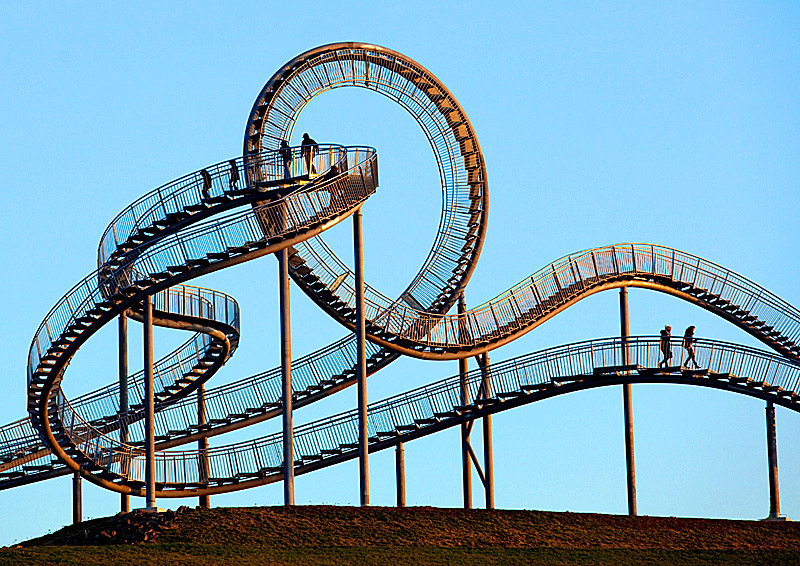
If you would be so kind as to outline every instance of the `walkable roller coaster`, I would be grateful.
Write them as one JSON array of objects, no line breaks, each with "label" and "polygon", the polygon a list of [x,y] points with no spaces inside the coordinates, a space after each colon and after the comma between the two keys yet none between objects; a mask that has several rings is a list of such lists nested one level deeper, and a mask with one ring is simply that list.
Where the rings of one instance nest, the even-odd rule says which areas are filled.
[{"label": "walkable roller coaster", "polygon": [[[75,473],[102,487],[125,494],[154,497],[206,496],[272,483],[381,450],[482,417],[559,394],[607,385],[646,382],[691,384],[743,393],[800,412],[800,311],[762,287],[718,265],[682,251],[651,244],[618,244],[581,251],[553,262],[491,300],[468,311],[460,299],[479,258],[487,226],[488,194],[484,161],[474,129],[455,97],[430,71],[398,52],[368,44],[338,43],[313,49],[291,60],[270,79],[258,95],[247,122],[243,156],[204,168],[150,192],[120,212],[100,238],[97,269],[74,286],[49,312],[32,338],[27,371],[28,418],[0,427],[0,490]],[[281,149],[281,141],[290,139],[302,109],[317,95],[331,89],[354,86],[376,91],[397,102],[415,118],[431,144],[441,180],[443,208],[437,234],[424,264],[399,298],[392,299],[364,283],[359,268],[352,270],[322,240],[324,231],[352,215],[360,228],[360,207],[378,187],[377,155],[373,148],[320,145]],[[695,353],[703,369],[658,368],[660,340],[648,337],[608,338],[563,345],[491,365],[484,355],[479,368],[346,413],[292,428],[290,412],[333,394],[382,369],[402,355],[431,360],[453,360],[479,356],[516,339],[587,296],[607,289],[638,287],[671,294],[724,318],[758,339],[773,352],[698,338]],[[221,292],[187,285],[194,278],[270,254],[277,254],[293,280],[319,307],[351,331],[345,338],[282,366],[214,389],[203,386],[237,349],[240,313],[235,299]],[[78,398],[66,399],[60,387],[72,357],[99,328],[117,319],[123,337],[127,318],[192,333],[179,348],[130,377],[125,366],[120,381]],[[283,415],[284,432],[229,445],[182,450],[176,448]],[[153,343],[145,333],[145,357]]]}]

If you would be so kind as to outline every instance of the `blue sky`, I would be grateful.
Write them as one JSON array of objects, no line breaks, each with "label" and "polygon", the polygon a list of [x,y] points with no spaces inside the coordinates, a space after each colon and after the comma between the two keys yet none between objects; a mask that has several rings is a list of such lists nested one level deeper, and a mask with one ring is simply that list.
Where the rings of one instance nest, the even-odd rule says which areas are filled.
[{"label": "blue sky", "polygon": [[[333,3],[236,3],[231,6],[200,2],[124,6],[31,3],[3,6],[0,21],[0,132],[0,166],[3,172],[2,289],[5,304],[2,334],[0,423],[25,416],[25,362],[30,339],[45,314],[72,285],[94,269],[99,234],[121,209],[149,190],[201,167],[240,155],[245,122],[255,96],[274,71],[303,50],[335,41],[367,41],[402,52],[434,72],[460,101],[475,127],[487,165],[490,199],[488,236],[466,296],[470,305],[488,300],[553,260],[578,250],[619,242],[649,242],[678,248],[730,268],[796,305],[800,303],[796,262],[800,169],[800,11],[794,3],[685,3],[651,4],[411,2],[357,7]],[[633,387],[639,510],[640,514],[758,519],[769,512],[763,401],[693,387],[644,385]],[[494,417],[496,500],[497,507],[616,513],[626,512],[621,388],[607,388],[548,400]],[[378,149],[381,175],[379,192],[364,206],[367,281],[389,295],[402,291],[428,253],[438,222],[441,198],[435,164],[426,140],[410,116],[375,93],[343,88],[315,99],[303,114],[295,132],[309,131],[318,142],[370,145]],[[195,281],[236,296],[243,312],[240,349],[211,385],[229,382],[279,364],[277,262],[268,257]],[[406,445],[407,499],[410,505],[459,506],[461,494],[457,430]],[[0,545],[37,536],[71,521],[69,478],[63,478],[0,493]],[[496,361],[549,346],[618,333],[617,293],[604,293],[587,299],[490,357]],[[667,322],[680,330],[693,323],[699,336],[757,345],[748,335],[701,310],[666,295],[632,289],[630,296],[632,334],[653,334]],[[64,386],[70,395],[84,393],[116,379],[114,329],[106,329],[91,340],[71,364]],[[777,408],[782,512],[800,518],[800,415]],[[352,462],[297,479],[296,497],[299,504],[357,504],[358,464]],[[370,379],[369,398],[375,400],[456,373],[458,364],[402,360]],[[298,357],[341,337],[345,331],[293,290],[293,350]],[[371,458],[372,504],[394,504],[393,453],[385,452]],[[211,499],[216,506],[273,505],[283,501],[280,484]],[[118,495],[84,483],[84,516],[106,516],[118,510]],[[355,391],[345,391],[294,416],[297,424],[355,406]],[[349,259],[349,222],[330,233],[331,245]],[[165,353],[184,336],[157,331],[158,351]],[[236,440],[276,431],[278,423],[266,423],[235,435]],[[132,323],[131,368],[138,368],[136,324]],[[163,500],[170,507],[195,501]]]}]

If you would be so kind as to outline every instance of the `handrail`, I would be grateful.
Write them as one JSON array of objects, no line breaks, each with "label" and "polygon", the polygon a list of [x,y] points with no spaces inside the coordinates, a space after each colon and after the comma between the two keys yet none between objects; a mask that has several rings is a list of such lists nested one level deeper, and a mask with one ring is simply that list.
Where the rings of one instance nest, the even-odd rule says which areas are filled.
[{"label": "handrail", "polygon": [[[800,413],[800,363],[765,351],[721,341],[696,338],[695,355],[705,371],[681,373],[679,369],[657,370],[662,340],[652,336],[633,336],[623,340],[617,337],[583,341],[541,350],[487,366],[486,373],[491,381],[492,401],[484,403],[476,402],[484,374],[480,368],[468,372],[466,376],[470,399],[477,403],[467,407],[462,406],[459,374],[370,404],[368,408],[368,432],[377,448],[404,441],[404,433],[413,439],[457,424],[466,419],[511,408],[559,393],[558,387],[565,392],[622,382],[689,383],[720,388],[739,393],[769,398]],[[221,484],[228,483],[226,491],[251,487],[256,483],[267,483],[279,476],[282,463],[282,435],[278,433],[217,448],[162,452],[157,453],[156,482],[166,484],[162,496],[182,497],[186,485],[195,484],[197,490],[209,489],[209,478],[200,478],[196,463],[201,456],[208,456],[209,477]],[[295,430],[295,457],[298,474],[306,468],[318,469],[356,456],[357,450],[351,447],[358,439],[358,411],[354,409],[299,426]],[[103,452],[105,459],[114,465],[131,457],[140,458],[140,450],[120,454],[106,452],[107,446],[94,439],[87,439],[85,449]],[[143,465],[130,466],[128,481],[143,482]],[[622,366],[622,347],[628,348],[628,366]],[[622,371],[631,366],[641,366],[641,373]],[[681,339],[671,341],[672,349],[681,349]]]},{"label": "handrail", "polygon": [[[211,197],[218,196],[257,185],[259,181],[264,183],[299,179],[307,175],[306,166],[301,147],[290,147],[291,158],[288,165],[288,175],[284,172],[282,156],[279,149],[266,151],[254,156],[240,157],[220,162],[186,175],[150,191],[117,214],[104,231],[98,247],[98,267],[102,266],[115,251],[139,228],[151,226],[171,213],[178,213],[188,206],[201,204],[204,183],[203,172],[208,173],[208,190]],[[346,150],[341,146],[329,144],[319,144],[313,160],[319,171],[328,171],[333,164],[341,164],[346,158]]]},{"label": "handrail", "polygon": [[[469,349],[484,351],[502,344],[509,337],[517,336],[575,297],[582,297],[607,281],[630,280],[632,286],[644,281],[666,288],[686,287],[684,294],[708,294],[709,305],[724,304],[732,314],[735,308],[740,311],[739,316],[751,315],[789,341],[784,353],[792,356],[792,348],[800,342],[800,311],[762,287],[735,273],[707,260],[675,249],[651,244],[616,244],[587,250],[558,259],[496,297],[461,314],[441,315],[417,310],[400,301],[392,301],[376,292],[367,293],[365,310],[367,318],[385,334],[374,331],[375,339],[383,346],[411,356],[425,357],[432,350],[451,352],[456,358],[476,354]],[[794,348],[794,356],[800,355],[800,348]],[[343,300],[350,296],[338,295]]]}]

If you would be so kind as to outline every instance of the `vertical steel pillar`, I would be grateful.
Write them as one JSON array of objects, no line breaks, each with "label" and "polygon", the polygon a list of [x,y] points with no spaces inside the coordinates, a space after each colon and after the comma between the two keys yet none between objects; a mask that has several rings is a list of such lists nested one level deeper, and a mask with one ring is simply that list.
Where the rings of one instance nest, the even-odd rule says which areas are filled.
[{"label": "vertical steel pillar", "polygon": [[82,520],[82,500],[81,477],[78,471],[73,473],[72,484],[73,524],[79,524]]},{"label": "vertical steel pillar", "polygon": [[[472,508],[472,465],[469,452],[470,436],[471,428],[470,423],[461,423],[461,444],[462,466],[462,477],[464,508],[468,509]],[[461,406],[465,406],[470,403],[469,396],[469,391],[467,379],[468,367],[468,358],[459,359],[460,393]],[[458,314],[463,315],[466,311],[465,299],[462,291],[458,301]]]},{"label": "vertical steel pillar", "polygon": [[405,488],[404,450],[403,443],[398,443],[396,449],[396,479],[397,501],[397,507],[406,507]]},{"label": "vertical steel pillar", "polygon": [[[119,315],[118,334],[119,376],[119,412],[121,416],[120,425],[120,442],[127,445],[128,439],[128,432],[127,413],[129,408],[128,387],[128,362],[127,339],[127,310]],[[120,499],[120,508],[122,512],[128,512],[130,508],[129,494],[121,494]]]},{"label": "vertical steel pillar", "polygon": [[366,343],[364,293],[363,250],[362,215],[360,207],[353,215],[354,229],[354,252],[355,274],[357,354],[358,404],[360,484],[360,505],[365,506],[369,505],[369,467],[368,458],[369,454],[368,443],[366,365]]},{"label": "vertical steel pillar", "polygon": [[[208,448],[208,437],[203,437],[198,440],[198,448],[200,458],[198,462],[199,470],[199,479],[203,481],[208,479],[209,475]],[[201,385],[197,392],[197,425],[204,425],[206,422],[206,415],[205,394],[204,385]],[[199,506],[202,508],[210,508],[210,495],[201,495],[199,498]]]},{"label": "vertical steel pillar", "polygon": [[284,494],[284,505],[294,505],[294,460],[293,437],[293,409],[291,361],[291,333],[289,277],[288,270],[289,264],[288,251],[284,249],[278,252],[279,266],[281,349],[282,393],[283,454]]},{"label": "vertical steel pillar", "polygon": [[145,411],[145,448],[146,460],[145,464],[146,488],[146,508],[151,509],[156,509],[155,488],[155,465],[154,416],[154,385],[153,362],[153,332],[152,309],[152,298],[148,295],[142,303],[144,314],[144,383],[145,397],[144,401]]},{"label": "vertical steel pillar", "polygon": [[[485,484],[485,503],[487,509],[494,509],[493,457],[492,434],[492,417],[490,414],[483,417],[484,468]],[[483,354],[483,370],[482,374],[484,385],[485,400],[491,398],[491,388],[489,370],[489,358],[488,354]]]},{"label": "vertical steel pillar", "polygon": [[[630,383],[625,383],[623,387],[624,420],[626,457],[627,483],[627,494],[628,514],[633,516],[637,515],[635,471],[634,440],[632,398],[632,388]],[[629,330],[628,292],[627,287],[621,287],[620,292],[620,313],[621,335],[622,365],[629,365],[629,347],[628,342]]]},{"label": "vertical steel pillar", "polygon": [[767,442],[768,456],[770,499],[770,506],[769,519],[777,519],[781,518],[780,509],[778,479],[777,445],[775,414],[774,405],[772,401],[768,401],[766,407]]}]

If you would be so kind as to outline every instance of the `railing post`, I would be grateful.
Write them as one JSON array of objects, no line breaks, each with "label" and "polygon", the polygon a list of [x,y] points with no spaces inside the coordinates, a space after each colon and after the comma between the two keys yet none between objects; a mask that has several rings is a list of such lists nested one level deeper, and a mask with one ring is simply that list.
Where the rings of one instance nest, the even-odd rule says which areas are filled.
[{"label": "railing post", "polygon": [[[471,461],[469,451],[471,426],[466,422],[461,424],[461,444],[462,466],[462,477],[464,508],[468,509],[472,508],[472,472]],[[460,387],[460,401],[462,406],[466,406],[470,403],[469,398],[469,390],[467,378],[468,368],[468,358],[463,358],[458,361],[459,365]],[[458,312],[460,316],[464,316],[466,312],[466,306],[463,291],[458,300]]]},{"label": "railing post", "polygon": [[766,410],[767,440],[769,475],[770,501],[770,511],[767,520],[783,520],[780,514],[780,509],[778,479],[777,444],[774,403],[771,401],[767,401]]},{"label": "railing post", "polygon": [[[632,398],[632,388],[630,383],[624,383],[623,388],[624,420],[625,432],[626,463],[627,479],[627,493],[628,515],[637,515],[635,472],[634,442]],[[620,292],[620,313],[621,335],[622,365],[629,365],[629,347],[628,343],[629,329],[628,294],[627,287],[621,287]]]},{"label": "railing post", "polygon": [[289,278],[288,272],[289,262],[287,249],[278,252],[279,266],[281,349],[282,403],[283,445],[284,505],[294,505],[294,459],[293,436],[293,406],[291,363],[291,339]]},{"label": "railing post", "polygon": [[363,249],[362,216],[360,206],[353,215],[354,229],[354,252],[355,274],[356,308],[357,362],[358,396],[359,453],[360,503],[363,507],[369,505],[369,467],[368,458],[369,454],[368,443],[366,363],[365,313],[364,298]]},{"label": "railing post", "polygon": [[79,473],[74,471],[72,481],[72,498],[73,520],[73,525],[82,522],[82,494],[81,477]]},{"label": "railing post", "polygon": [[[199,477],[200,481],[207,480],[209,473],[208,450],[208,437],[203,437],[198,440],[198,448],[200,458],[198,462],[199,470]],[[204,385],[200,385],[197,391],[197,424],[202,425],[206,424],[206,410]],[[202,508],[210,508],[210,495],[201,495],[199,498],[199,506]]]},{"label": "railing post", "polygon": [[398,443],[396,447],[396,479],[397,501],[397,507],[406,507],[405,486],[404,450],[403,443]]},{"label": "railing post", "polygon": [[146,508],[150,510],[156,510],[155,487],[155,474],[154,407],[153,342],[152,299],[149,294],[142,302],[144,314],[144,334],[143,338],[144,360],[144,383],[145,397],[144,401],[145,417],[145,448],[146,460],[145,464],[146,494]]},{"label": "railing post", "polygon": [[[119,402],[120,424],[119,436],[121,444],[127,444],[128,440],[128,436],[127,413],[129,408],[128,387],[128,362],[127,339],[127,310],[119,315],[118,334],[119,383]],[[120,508],[121,512],[128,512],[130,508],[129,494],[121,494],[120,499]]]},{"label": "railing post", "polygon": [[[492,418],[491,414],[487,414],[483,419],[484,464],[485,486],[485,504],[487,509],[494,509],[493,457],[492,434]],[[491,388],[489,370],[489,358],[488,354],[484,354],[482,372],[485,400],[491,398]]]}]

